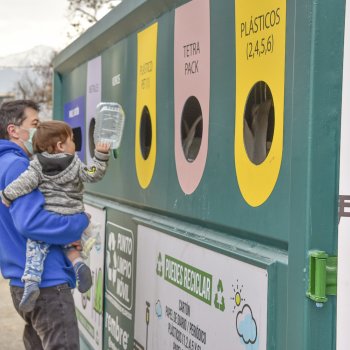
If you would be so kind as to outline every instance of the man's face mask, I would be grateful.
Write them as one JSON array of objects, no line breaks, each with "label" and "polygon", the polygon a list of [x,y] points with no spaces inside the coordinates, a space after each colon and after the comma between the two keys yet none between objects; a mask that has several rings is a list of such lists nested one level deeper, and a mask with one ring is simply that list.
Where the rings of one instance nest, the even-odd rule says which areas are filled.
[{"label": "man's face mask", "polygon": [[32,144],[33,137],[36,131],[36,128],[28,128],[20,127],[20,129],[26,130],[29,134],[28,140],[26,141],[20,138],[19,140],[22,142],[30,154],[33,155],[34,151],[33,150],[33,142]]}]

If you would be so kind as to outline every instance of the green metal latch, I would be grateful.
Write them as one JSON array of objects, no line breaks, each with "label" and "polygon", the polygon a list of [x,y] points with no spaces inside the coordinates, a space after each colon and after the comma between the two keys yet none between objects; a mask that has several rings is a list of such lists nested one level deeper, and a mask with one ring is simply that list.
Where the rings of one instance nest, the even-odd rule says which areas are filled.
[{"label": "green metal latch", "polygon": [[328,256],[328,254],[323,251],[311,251],[309,255],[309,285],[308,290],[306,294],[310,299],[316,302],[317,306],[322,306],[327,300],[327,295],[337,295],[337,256]]}]

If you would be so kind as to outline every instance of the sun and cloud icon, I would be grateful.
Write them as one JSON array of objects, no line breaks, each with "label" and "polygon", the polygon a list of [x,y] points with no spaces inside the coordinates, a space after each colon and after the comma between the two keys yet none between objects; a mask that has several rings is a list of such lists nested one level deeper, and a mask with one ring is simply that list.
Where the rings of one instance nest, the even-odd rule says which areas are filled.
[{"label": "sun and cloud icon", "polygon": [[245,344],[253,344],[256,342],[257,338],[257,326],[256,321],[253,316],[252,311],[249,305],[245,304],[243,307],[242,311],[239,311],[236,317],[236,329],[238,334],[242,339]]},{"label": "sun and cloud icon", "polygon": [[243,285],[239,284],[237,279],[237,284],[232,285],[233,289],[233,297],[230,299],[234,301],[233,312],[234,314],[236,311],[236,320],[235,324],[237,333],[245,345],[252,346],[254,343],[254,349],[257,342],[258,334],[257,324],[252,311],[251,307],[246,303],[246,299],[242,297]]},{"label": "sun and cloud icon", "polygon": [[231,300],[234,300],[234,308],[233,312],[235,312],[236,308],[238,308],[242,305],[240,304],[246,300],[242,297],[242,293],[243,285],[239,286],[238,281],[237,279],[237,283],[236,285],[232,285],[233,289],[233,293],[234,297],[231,297]]}]

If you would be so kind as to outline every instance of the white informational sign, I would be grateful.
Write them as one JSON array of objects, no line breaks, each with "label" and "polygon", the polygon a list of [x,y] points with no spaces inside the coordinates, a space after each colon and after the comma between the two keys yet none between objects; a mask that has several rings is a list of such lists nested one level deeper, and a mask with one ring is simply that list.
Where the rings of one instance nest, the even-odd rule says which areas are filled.
[{"label": "white informational sign", "polygon": [[346,6],[345,34],[344,43],[343,74],[342,103],[341,130],[340,165],[339,198],[339,212],[338,235],[338,270],[337,293],[337,350],[349,350],[349,344],[350,307],[350,276],[349,272],[350,262],[350,172],[350,79],[350,5],[348,0]]},{"label": "white informational sign", "polygon": [[138,230],[134,341],[134,349],[155,350],[211,350],[215,349],[226,350],[267,350],[267,309],[268,275],[266,270],[218,253],[146,227],[139,225]]},{"label": "white informational sign", "polygon": [[102,336],[103,328],[103,317],[104,275],[104,257],[105,235],[105,230],[106,214],[105,210],[99,209],[89,205],[85,204],[85,211],[91,215],[91,223],[95,225],[97,236],[97,241],[92,249],[88,258],[86,261],[90,268],[91,269],[93,284],[90,290],[86,293],[82,294],[76,289],[74,291],[74,298],[76,307],[76,311],[79,325],[79,330],[92,349],[98,350],[102,350],[102,346],[103,340]]}]

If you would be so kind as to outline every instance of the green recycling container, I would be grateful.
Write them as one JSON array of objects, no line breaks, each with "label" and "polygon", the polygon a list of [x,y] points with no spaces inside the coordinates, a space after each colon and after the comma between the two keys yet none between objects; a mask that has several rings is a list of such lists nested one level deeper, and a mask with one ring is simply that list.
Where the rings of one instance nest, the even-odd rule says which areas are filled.
[{"label": "green recycling container", "polygon": [[[82,348],[92,349],[207,350],[325,350],[336,349],[336,289],[322,285],[329,279],[318,277],[326,273],[327,257],[337,255],[339,154],[345,7],[345,1],[277,0],[258,1],[234,0],[128,0],[121,3],[57,56],[54,62],[54,117],[72,125],[79,157],[88,164],[93,156],[96,105],[101,102],[119,102],[125,113],[125,126],[121,147],[111,155],[106,175],[99,183],[85,185],[86,210],[98,224],[100,241],[90,255],[94,284],[89,296],[75,293]],[[326,256],[324,261],[312,261]],[[314,266],[324,266],[321,272]]]}]

